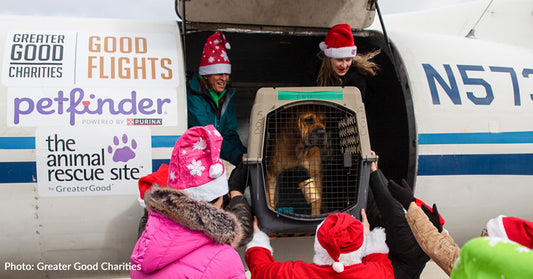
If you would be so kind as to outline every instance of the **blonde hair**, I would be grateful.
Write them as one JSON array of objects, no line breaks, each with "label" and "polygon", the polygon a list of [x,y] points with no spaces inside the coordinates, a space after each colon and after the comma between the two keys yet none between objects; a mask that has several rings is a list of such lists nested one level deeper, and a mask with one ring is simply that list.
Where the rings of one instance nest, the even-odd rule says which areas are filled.
[{"label": "blonde hair", "polygon": [[[316,84],[319,86],[333,86],[342,84],[342,79],[338,76],[332,68],[330,63],[331,58],[327,56],[321,51],[317,55],[322,61],[318,75],[316,79]],[[364,76],[375,76],[380,69],[379,65],[372,61],[371,60],[382,51],[378,50],[380,49],[374,51],[363,54],[358,54],[353,58],[351,67],[355,68],[358,72]]]}]

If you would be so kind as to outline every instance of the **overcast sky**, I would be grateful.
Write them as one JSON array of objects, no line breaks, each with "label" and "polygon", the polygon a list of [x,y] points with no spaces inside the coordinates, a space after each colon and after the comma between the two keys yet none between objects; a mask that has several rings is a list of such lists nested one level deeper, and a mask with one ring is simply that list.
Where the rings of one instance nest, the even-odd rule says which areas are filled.
[{"label": "overcast sky", "polygon": [[[36,15],[47,16],[93,17],[118,18],[151,19],[177,19],[174,9],[174,0],[71,0],[0,0],[0,14]],[[382,12],[385,14],[397,13],[437,7],[474,0],[378,0]]]}]

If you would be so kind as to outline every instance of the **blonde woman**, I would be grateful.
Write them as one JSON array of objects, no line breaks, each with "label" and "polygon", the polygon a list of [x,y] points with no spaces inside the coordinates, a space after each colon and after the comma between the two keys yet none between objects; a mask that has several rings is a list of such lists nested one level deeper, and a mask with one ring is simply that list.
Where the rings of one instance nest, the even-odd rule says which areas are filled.
[{"label": "blonde woman", "polygon": [[332,27],[327,34],[325,40],[319,44],[321,51],[318,56],[322,61],[318,74],[314,82],[318,86],[355,86],[359,88],[364,98],[366,91],[366,77],[375,76],[380,67],[371,60],[380,53],[380,49],[364,54],[357,53],[357,47],[354,42],[351,27],[347,24],[339,24]]}]

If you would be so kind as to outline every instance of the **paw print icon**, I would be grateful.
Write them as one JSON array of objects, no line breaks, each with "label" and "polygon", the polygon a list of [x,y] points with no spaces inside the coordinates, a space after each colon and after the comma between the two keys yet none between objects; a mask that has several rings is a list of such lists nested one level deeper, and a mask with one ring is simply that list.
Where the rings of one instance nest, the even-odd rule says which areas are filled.
[{"label": "paw print icon", "polygon": [[137,147],[137,143],[135,139],[129,140],[127,135],[123,134],[121,138],[114,136],[113,140],[113,144],[108,146],[108,152],[114,156],[112,158],[114,162],[126,162],[136,157],[136,155],[134,151]]}]

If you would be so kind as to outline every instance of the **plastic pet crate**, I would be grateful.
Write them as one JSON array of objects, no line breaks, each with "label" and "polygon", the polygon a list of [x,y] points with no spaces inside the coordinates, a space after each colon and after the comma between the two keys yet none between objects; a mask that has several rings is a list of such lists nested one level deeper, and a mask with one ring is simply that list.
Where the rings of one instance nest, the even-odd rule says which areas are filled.
[{"label": "plastic pet crate", "polygon": [[250,170],[252,206],[263,231],[270,234],[313,234],[318,224],[332,212],[346,212],[360,219],[360,210],[366,206],[370,165],[377,158],[371,155],[365,112],[359,90],[354,87],[292,87],[290,88],[262,88],[257,92],[250,118],[248,145],[248,153],[243,160]]}]

